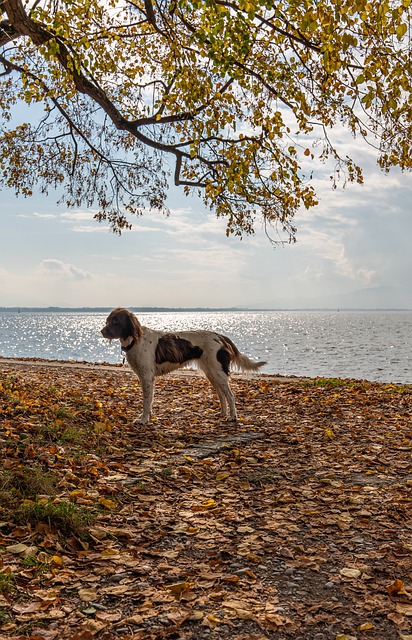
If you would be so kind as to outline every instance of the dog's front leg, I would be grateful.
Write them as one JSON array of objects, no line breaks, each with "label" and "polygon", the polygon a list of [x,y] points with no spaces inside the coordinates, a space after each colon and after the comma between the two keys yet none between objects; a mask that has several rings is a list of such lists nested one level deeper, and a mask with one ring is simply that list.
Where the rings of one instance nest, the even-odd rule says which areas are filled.
[{"label": "dog's front leg", "polygon": [[136,423],[143,425],[149,421],[151,414],[152,410],[152,406],[154,391],[154,377],[146,377],[141,379],[141,383],[143,398],[143,409],[142,414]]}]

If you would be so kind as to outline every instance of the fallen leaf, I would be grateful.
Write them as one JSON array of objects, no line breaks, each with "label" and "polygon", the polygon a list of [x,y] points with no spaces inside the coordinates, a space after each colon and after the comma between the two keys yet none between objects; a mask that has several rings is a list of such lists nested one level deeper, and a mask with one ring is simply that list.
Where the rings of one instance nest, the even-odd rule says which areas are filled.
[{"label": "fallen leaf", "polygon": [[387,614],[387,618],[397,625],[403,625],[405,621],[405,617],[399,613],[393,612],[391,612]]},{"label": "fallen leaf", "polygon": [[32,613],[36,613],[40,611],[41,611],[42,606],[41,602],[32,602],[30,603],[18,603],[14,604],[12,608],[14,612],[20,614],[20,615]]},{"label": "fallen leaf", "polygon": [[292,621],[287,617],[283,615],[276,613],[266,613],[264,617],[265,621],[276,627],[284,626],[291,623]]},{"label": "fallen leaf", "polygon": [[252,620],[256,617],[254,613],[249,608],[248,610],[247,604],[239,600],[225,600],[222,604],[222,606],[229,610],[234,612],[237,618],[239,618],[242,620]]},{"label": "fallen leaf", "polygon": [[134,588],[133,585],[111,585],[113,586],[104,587],[100,589],[100,593],[102,594],[111,595],[122,595]]},{"label": "fallen leaf", "polygon": [[175,610],[167,613],[166,616],[173,624],[179,627],[180,626],[188,619],[190,615],[189,612],[183,612],[180,610]]},{"label": "fallen leaf", "polygon": [[68,638],[68,640],[94,640],[93,638],[93,634],[88,630],[84,630],[77,632]]},{"label": "fallen leaf", "polygon": [[396,612],[407,616],[412,616],[412,604],[400,602],[396,602]]},{"label": "fallen leaf", "polygon": [[112,510],[116,509],[117,506],[115,502],[109,499],[103,497],[99,497],[98,502],[104,506],[106,508],[110,510]]},{"label": "fallen leaf", "polygon": [[98,600],[99,599],[99,595],[96,589],[92,588],[81,588],[78,592],[80,599],[84,602],[94,602]]},{"label": "fallen leaf", "polygon": [[98,540],[102,540],[106,538],[108,535],[108,531],[100,527],[90,527],[88,530],[89,534],[94,538]]},{"label": "fallen leaf", "polygon": [[355,579],[361,576],[361,571],[355,568],[345,567],[340,570],[340,575],[346,578],[353,579]]},{"label": "fallen leaf", "polygon": [[114,612],[98,611],[96,614],[96,619],[107,622],[115,622],[121,619],[122,617],[121,613],[119,612]]},{"label": "fallen leaf", "polygon": [[120,555],[119,551],[116,549],[111,548],[107,548],[102,551],[101,556],[104,558],[108,558],[119,557]]},{"label": "fallen leaf", "polygon": [[138,614],[135,614],[131,616],[122,620],[123,623],[125,623],[133,625],[138,625],[142,624],[144,619],[143,618],[142,616]]},{"label": "fallen leaf", "polygon": [[194,586],[193,582],[186,581],[184,582],[176,583],[169,585],[165,585],[164,588],[172,593],[175,597],[180,598],[184,592],[186,592]]},{"label": "fallen leaf", "polygon": [[202,620],[205,614],[203,611],[193,611],[190,616],[189,619],[192,621],[198,621]]},{"label": "fallen leaf", "polygon": [[202,622],[211,628],[214,628],[222,622],[221,619],[217,618],[214,614],[209,614],[204,618],[204,622]]},{"label": "fallen leaf", "polygon": [[28,545],[26,545],[22,543],[18,543],[18,544],[11,545],[6,547],[6,551],[15,555],[25,554],[23,553],[29,548]]},{"label": "fallen leaf", "polygon": [[54,555],[53,555],[50,560],[52,565],[60,567],[63,567],[63,560],[60,556]]},{"label": "fallen leaf", "polygon": [[395,580],[392,584],[387,587],[386,587],[388,592],[390,596],[395,596],[404,591],[404,583],[403,581],[399,579],[395,579]]}]

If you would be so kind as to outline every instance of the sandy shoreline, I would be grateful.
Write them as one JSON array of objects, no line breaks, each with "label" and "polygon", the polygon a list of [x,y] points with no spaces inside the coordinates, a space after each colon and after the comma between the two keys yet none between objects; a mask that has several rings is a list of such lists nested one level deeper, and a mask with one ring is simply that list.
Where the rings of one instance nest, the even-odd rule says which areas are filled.
[{"label": "sandy shoreline", "polygon": [[86,368],[103,368],[111,370],[122,369],[126,369],[127,367],[120,364],[113,364],[105,362],[101,363],[95,362],[79,361],[57,360],[52,360],[37,358],[16,358],[0,356],[0,365],[30,366],[49,367],[53,367]]},{"label": "sandy shoreline", "polygon": [[[85,371],[89,370],[95,372],[104,371],[117,374],[136,376],[127,363],[123,363],[116,364],[105,362],[71,361],[65,360],[52,360],[37,358],[16,358],[0,356],[0,373],[3,366],[13,368],[30,369],[34,370],[38,368],[55,369],[63,369],[68,371],[77,369]],[[238,379],[249,380],[256,379],[263,379],[267,381],[288,382],[293,382],[317,380],[340,380],[344,382],[349,380],[384,386],[389,384],[396,387],[409,387],[409,384],[398,382],[384,382],[361,379],[362,378],[342,378],[335,376],[302,376],[275,374],[257,373],[246,373],[231,371],[231,379]],[[193,368],[183,368],[167,374],[162,378],[179,378],[198,377],[205,378],[204,374],[199,369]]]},{"label": "sandy shoreline", "polygon": [[[0,356],[0,368],[4,366],[9,367],[37,369],[37,368],[75,369],[99,371],[107,371],[113,373],[118,373],[135,375],[127,363],[123,364],[114,364],[106,362],[69,361],[65,360],[51,360],[36,358],[13,358]],[[247,380],[250,379],[263,378],[267,380],[287,381],[310,379],[303,376],[284,376],[275,374],[253,373],[242,373],[233,371],[230,376]],[[195,376],[204,377],[203,373],[199,370],[195,368],[183,368],[167,374],[165,376],[181,377],[185,378]]]}]

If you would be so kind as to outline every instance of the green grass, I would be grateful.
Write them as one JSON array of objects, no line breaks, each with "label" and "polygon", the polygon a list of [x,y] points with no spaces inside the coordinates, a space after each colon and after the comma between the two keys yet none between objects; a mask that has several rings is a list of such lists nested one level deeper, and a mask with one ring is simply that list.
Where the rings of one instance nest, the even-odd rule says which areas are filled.
[{"label": "green grass", "polygon": [[68,501],[64,501],[57,502],[49,500],[43,501],[25,502],[21,503],[15,512],[14,519],[17,524],[25,524],[30,523],[35,525],[39,523],[47,524],[51,530],[58,532],[67,538],[74,535],[79,536],[83,534],[85,529],[94,519],[94,515],[91,510]]},{"label": "green grass", "polygon": [[0,573],[0,592],[1,594],[8,593],[12,592],[15,588],[15,582],[13,574],[9,573]]},{"label": "green grass", "polygon": [[2,470],[0,473],[0,506],[6,506],[11,497],[15,500],[28,499],[33,499],[38,495],[51,495],[55,488],[58,479],[56,474],[48,470],[43,469],[40,465],[36,464],[32,466],[22,465],[16,469],[10,470]]},{"label": "green grass", "polygon": [[38,560],[36,556],[32,555],[26,557],[24,557],[21,562],[21,563],[23,567],[28,569],[37,568],[43,566],[43,564]]},{"label": "green grass", "polygon": [[72,445],[80,445],[84,442],[85,436],[84,429],[83,429],[68,421],[66,422],[59,418],[56,422],[48,421],[43,423],[39,423],[33,427],[42,441],[63,445],[71,444]]},{"label": "green grass", "polygon": [[55,501],[54,496],[58,478],[56,474],[37,465],[31,466],[24,465],[14,470],[3,470],[0,474],[0,508],[7,518],[20,525],[42,523],[47,524],[51,529],[59,532],[65,536],[80,535],[86,526],[91,523],[94,518],[90,509],[75,504],[69,500]]},{"label": "green grass", "polygon": [[333,378],[316,378],[316,379],[305,381],[304,384],[305,387],[353,387],[359,384],[359,381],[347,379]]}]

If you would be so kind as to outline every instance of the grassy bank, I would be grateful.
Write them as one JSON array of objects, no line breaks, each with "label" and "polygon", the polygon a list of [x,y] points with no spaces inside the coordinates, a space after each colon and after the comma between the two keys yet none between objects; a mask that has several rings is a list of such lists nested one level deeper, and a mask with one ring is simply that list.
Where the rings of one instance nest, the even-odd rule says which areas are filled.
[{"label": "grassy bank", "polygon": [[411,387],[332,379],[233,378],[240,420],[236,426],[218,418],[218,405],[208,383],[199,376],[178,375],[158,380],[153,421],[144,428],[133,426],[141,398],[137,378],[126,369],[116,367],[26,364],[0,362],[0,431],[2,458],[0,472],[0,637],[43,639],[149,639],[298,640],[366,638],[389,640],[412,638],[411,445]]}]

